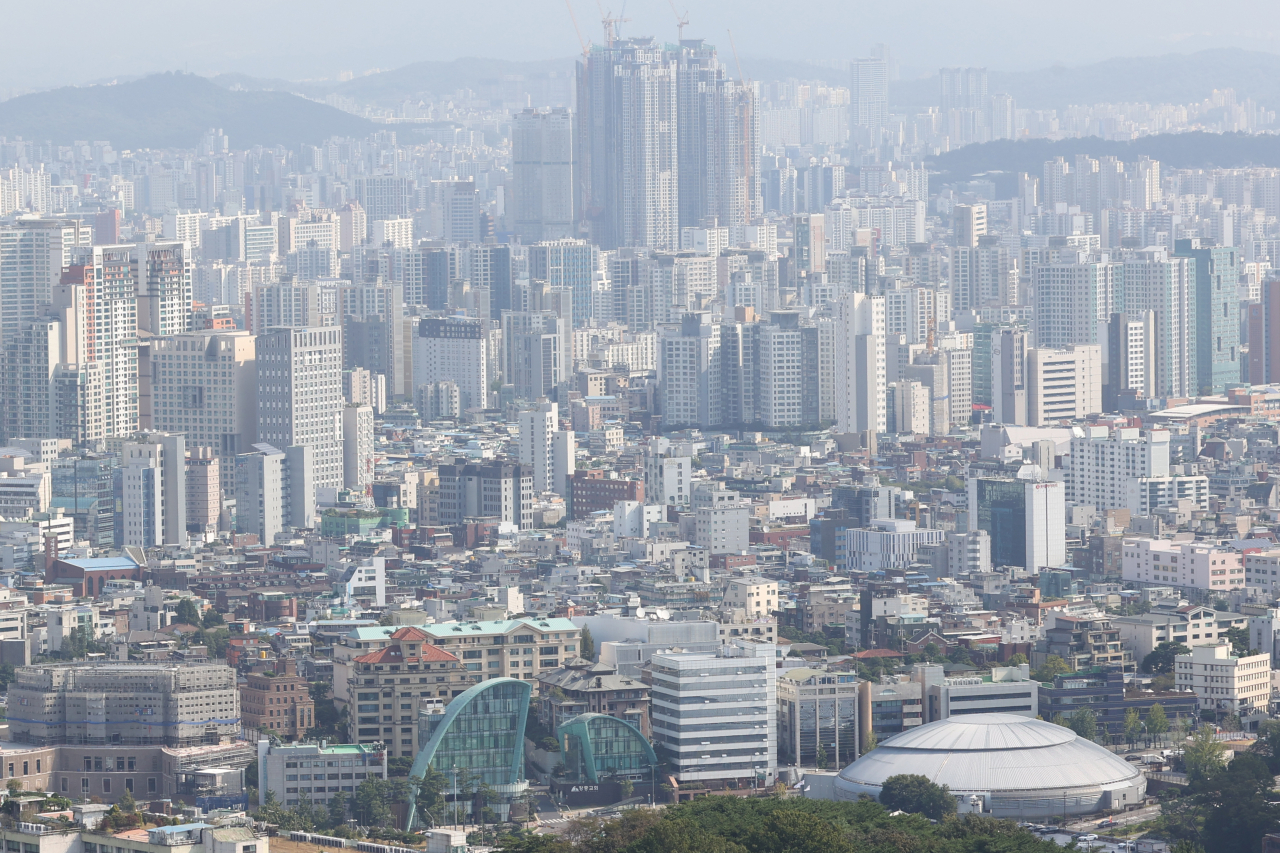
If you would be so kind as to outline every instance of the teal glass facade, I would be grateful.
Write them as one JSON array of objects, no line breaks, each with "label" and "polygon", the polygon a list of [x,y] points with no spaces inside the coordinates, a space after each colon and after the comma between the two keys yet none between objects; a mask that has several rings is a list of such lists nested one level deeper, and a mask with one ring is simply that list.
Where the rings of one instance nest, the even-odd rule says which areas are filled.
[{"label": "teal glass facade", "polygon": [[576,716],[560,725],[557,733],[563,750],[566,777],[577,782],[597,783],[606,778],[635,779],[648,777],[657,761],[653,748],[636,727],[629,722],[602,714],[589,713]]},{"label": "teal glass facade", "polygon": [[[415,760],[410,775],[418,778],[430,767],[443,774],[452,782],[455,767],[460,778],[470,779],[465,791],[460,788],[459,794],[472,791],[481,782],[498,794],[499,802],[491,804],[495,811],[504,814],[513,798],[528,786],[523,776],[523,744],[532,686],[530,682],[509,678],[497,678],[474,685],[452,700],[443,714],[431,714],[420,717],[420,741],[425,743]],[[409,828],[415,825],[415,815],[410,813]]]}]

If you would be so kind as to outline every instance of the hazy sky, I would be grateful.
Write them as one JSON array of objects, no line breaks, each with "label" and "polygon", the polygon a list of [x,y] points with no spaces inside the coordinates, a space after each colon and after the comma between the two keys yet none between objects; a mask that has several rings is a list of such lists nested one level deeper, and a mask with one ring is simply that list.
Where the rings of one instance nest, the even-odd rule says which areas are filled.
[{"label": "hazy sky", "polygon": [[[52,25],[49,8],[37,3],[14,4],[5,11],[6,31],[22,36],[8,39],[0,58],[0,88],[17,89],[81,83],[97,79],[179,69],[208,74],[233,71],[293,79],[335,77],[340,72],[394,67],[422,60],[479,56],[526,60],[568,57],[580,51],[565,0],[378,0],[369,4],[328,0],[220,0],[205,3],[139,0],[119,8],[94,0],[62,0]],[[743,56],[839,62],[866,53],[876,42],[886,42],[905,71],[920,73],[945,65],[968,64],[1008,70],[1082,64],[1107,58],[1235,46],[1280,53],[1280,4],[1270,0],[1222,0],[1209,4],[1187,0],[1057,0],[877,0],[677,0],[675,6],[691,18],[685,36],[707,38],[728,54],[728,28]],[[669,0],[599,0],[605,10],[631,18],[622,33],[675,39],[675,17]],[[585,39],[601,39],[601,8],[596,0],[571,0]]]}]

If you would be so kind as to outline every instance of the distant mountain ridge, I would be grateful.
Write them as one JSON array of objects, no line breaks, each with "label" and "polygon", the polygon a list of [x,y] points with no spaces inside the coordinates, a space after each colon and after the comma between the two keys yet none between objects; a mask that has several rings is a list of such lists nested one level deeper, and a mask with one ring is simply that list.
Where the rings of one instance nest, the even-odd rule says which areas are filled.
[{"label": "distant mountain ridge", "polygon": [[175,147],[194,148],[206,130],[221,127],[235,146],[315,144],[332,135],[365,135],[376,126],[367,120],[287,92],[261,91],[234,91],[196,75],[167,72],[113,85],[63,88],[22,96],[0,103],[0,134],[67,145],[77,140],[108,140],[118,149]]}]

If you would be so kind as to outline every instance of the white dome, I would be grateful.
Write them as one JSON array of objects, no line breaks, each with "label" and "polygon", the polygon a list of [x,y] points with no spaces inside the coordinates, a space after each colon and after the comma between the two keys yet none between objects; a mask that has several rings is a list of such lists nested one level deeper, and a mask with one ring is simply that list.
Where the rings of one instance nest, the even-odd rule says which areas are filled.
[{"label": "white dome", "polygon": [[924,775],[936,784],[946,785],[957,797],[982,796],[987,809],[1001,816],[1027,817],[1087,813],[1108,808],[1120,808],[1143,800],[1146,779],[1136,767],[1060,725],[1011,714],[974,714],[948,718],[890,737],[876,749],[846,767],[835,780],[837,799],[856,799],[863,794],[878,796],[885,779],[900,774]]}]

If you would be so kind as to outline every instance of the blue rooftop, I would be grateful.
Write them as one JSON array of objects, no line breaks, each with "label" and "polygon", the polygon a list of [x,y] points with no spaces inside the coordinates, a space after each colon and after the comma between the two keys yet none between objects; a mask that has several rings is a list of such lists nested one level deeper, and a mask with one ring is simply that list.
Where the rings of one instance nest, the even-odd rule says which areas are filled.
[{"label": "blue rooftop", "polygon": [[131,558],[123,556],[116,557],[70,559],[62,560],[66,564],[80,568],[93,570],[114,569],[136,568],[139,564]]}]

